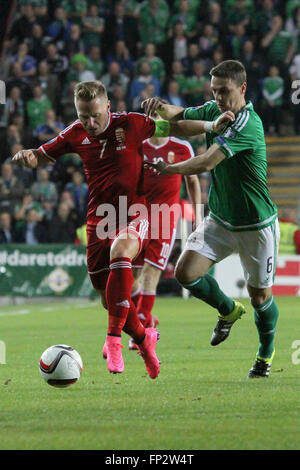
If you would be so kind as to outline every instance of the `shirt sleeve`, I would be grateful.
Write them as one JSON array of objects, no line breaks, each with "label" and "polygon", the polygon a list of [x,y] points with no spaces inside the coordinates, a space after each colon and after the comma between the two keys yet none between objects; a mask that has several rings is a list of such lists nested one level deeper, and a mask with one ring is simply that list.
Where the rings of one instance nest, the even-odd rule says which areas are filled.
[{"label": "shirt sleeve", "polygon": [[185,110],[183,112],[183,119],[186,120],[207,120],[207,107],[204,105],[201,106],[185,108]]},{"label": "shirt sleeve", "polygon": [[250,115],[249,111],[245,111],[239,119],[232,125],[228,128],[220,135],[214,138],[214,143],[218,144],[221,150],[227,158],[231,158],[238,153],[245,151],[253,149],[255,144],[255,132],[253,132],[253,126],[250,125],[249,120]]},{"label": "shirt sleeve", "polygon": [[58,159],[57,158],[64,154],[72,152],[71,146],[69,141],[68,140],[66,135],[62,132],[59,135],[42,145],[38,148],[49,160],[54,162]]},{"label": "shirt sleeve", "polygon": [[139,113],[129,113],[129,116],[131,116],[132,122],[135,128],[135,134],[137,139],[141,141],[143,141],[153,136],[155,132],[156,127],[155,125],[155,121],[147,115]]}]

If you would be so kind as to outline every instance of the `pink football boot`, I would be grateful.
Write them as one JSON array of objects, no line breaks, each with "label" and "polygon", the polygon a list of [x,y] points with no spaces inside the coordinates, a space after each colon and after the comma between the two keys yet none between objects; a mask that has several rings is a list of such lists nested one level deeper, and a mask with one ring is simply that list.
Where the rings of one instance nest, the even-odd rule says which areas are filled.
[{"label": "pink football boot", "polygon": [[123,347],[121,344],[121,337],[107,336],[105,344],[106,348],[107,368],[112,373],[122,373],[124,370],[124,363],[121,350]]},{"label": "pink football boot", "polygon": [[141,344],[138,345],[139,353],[142,357],[145,363],[146,368],[150,378],[155,379],[158,375],[160,371],[160,362],[157,357],[155,350],[155,346],[157,341],[158,341],[160,336],[156,329],[152,328],[147,328],[145,331],[145,337]]}]

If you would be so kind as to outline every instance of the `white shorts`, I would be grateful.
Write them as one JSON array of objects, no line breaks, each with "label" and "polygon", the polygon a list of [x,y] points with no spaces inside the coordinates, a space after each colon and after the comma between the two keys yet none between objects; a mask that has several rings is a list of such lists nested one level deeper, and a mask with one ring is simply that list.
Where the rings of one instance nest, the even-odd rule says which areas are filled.
[{"label": "white shorts", "polygon": [[186,244],[185,250],[189,250],[194,251],[218,263],[233,253],[239,254],[246,282],[251,286],[255,288],[267,288],[273,285],[275,275],[280,235],[278,220],[277,217],[272,225],[260,230],[237,232],[230,231],[214,221],[209,215],[204,220],[189,237]]}]

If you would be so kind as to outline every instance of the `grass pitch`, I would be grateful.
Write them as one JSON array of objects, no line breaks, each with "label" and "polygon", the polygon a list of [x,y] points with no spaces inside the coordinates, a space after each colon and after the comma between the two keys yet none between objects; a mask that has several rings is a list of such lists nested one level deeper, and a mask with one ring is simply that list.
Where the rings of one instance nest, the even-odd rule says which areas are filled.
[{"label": "grass pitch", "polygon": [[[121,375],[110,375],[100,353],[105,337],[107,314],[98,303],[52,304],[0,307],[0,339],[6,343],[6,364],[0,365],[0,449],[82,449],[149,450],[184,449],[190,450],[207,449],[300,449],[300,414],[299,391],[300,365],[292,364],[292,343],[299,338],[300,298],[277,298],[280,315],[277,329],[276,354],[269,379],[247,379],[248,372],[254,360],[257,347],[257,336],[252,309],[246,300],[247,314],[233,326],[229,339],[215,348],[209,345],[211,333],[216,323],[216,315],[213,309],[194,299],[172,299],[157,299],[154,311],[159,317],[161,338],[157,346],[158,356],[162,362],[160,376],[154,381],[147,376],[142,359],[135,352],[127,350],[127,336],[123,337],[125,370]],[[80,352],[84,365],[83,374],[79,382],[67,389],[57,389],[49,386],[39,377],[38,362],[41,354],[50,344],[70,344]]]}]

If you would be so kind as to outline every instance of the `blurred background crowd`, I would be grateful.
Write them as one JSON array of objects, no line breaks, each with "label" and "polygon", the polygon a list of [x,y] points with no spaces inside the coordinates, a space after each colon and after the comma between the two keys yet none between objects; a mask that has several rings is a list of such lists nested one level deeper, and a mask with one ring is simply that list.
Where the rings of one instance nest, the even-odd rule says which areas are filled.
[{"label": "blurred background crowd", "polygon": [[[65,155],[54,165],[33,171],[12,166],[9,159],[22,148],[35,148],[55,136],[66,126],[77,118],[73,102],[73,88],[78,81],[101,79],[107,88],[113,111],[141,111],[141,101],[152,96],[163,96],[169,103],[181,106],[198,106],[211,98],[209,69],[224,60],[233,58],[243,61],[248,73],[247,98],[251,100],[264,122],[266,135],[280,135],[284,133],[295,134],[299,133],[300,114],[298,105],[292,103],[293,83],[300,78],[300,1],[258,0],[120,0],[17,0],[8,2],[7,10],[2,18],[1,55],[0,77],[6,84],[6,105],[0,105],[0,243],[15,242],[32,244],[48,242],[71,243],[77,239],[76,229],[85,223],[88,194],[80,159],[76,154]],[[207,202],[210,175],[203,175],[201,181],[203,203]],[[204,152],[204,140],[202,136],[190,140],[197,154]]]}]

